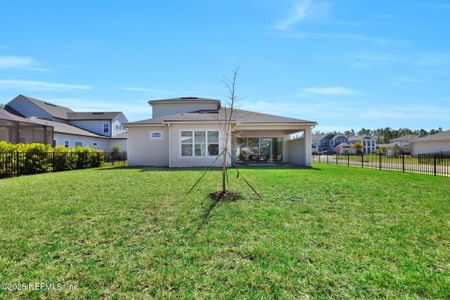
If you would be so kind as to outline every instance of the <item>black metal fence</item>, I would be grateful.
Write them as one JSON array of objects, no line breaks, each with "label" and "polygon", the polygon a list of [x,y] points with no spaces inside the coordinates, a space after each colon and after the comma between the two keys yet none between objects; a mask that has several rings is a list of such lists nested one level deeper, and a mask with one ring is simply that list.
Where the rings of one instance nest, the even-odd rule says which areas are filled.
[{"label": "black metal fence", "polygon": [[406,155],[393,156],[373,154],[331,154],[329,155],[313,155],[313,161],[315,162],[366,168],[371,168],[375,169],[397,171],[407,173],[425,174],[429,175],[450,177],[450,155],[432,154],[420,155],[415,157]]},{"label": "black metal fence", "polygon": [[40,153],[18,152],[7,152],[5,153],[0,153],[0,178],[21,176],[26,175],[45,173],[81,169],[99,167],[105,163],[118,164],[126,164],[127,155],[126,152],[115,153],[109,152],[88,153],[72,152],[50,152]]}]

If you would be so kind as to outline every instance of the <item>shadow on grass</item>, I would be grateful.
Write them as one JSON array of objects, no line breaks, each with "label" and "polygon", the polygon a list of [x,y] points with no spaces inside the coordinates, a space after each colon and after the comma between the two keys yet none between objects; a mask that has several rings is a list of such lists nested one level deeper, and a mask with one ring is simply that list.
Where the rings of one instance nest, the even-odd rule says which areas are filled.
[{"label": "shadow on grass", "polygon": [[[180,172],[203,171],[211,168],[207,167],[184,167],[176,168],[149,166],[111,166],[99,168],[98,170],[103,171],[109,171],[132,170],[138,170],[141,172],[150,172],[160,171],[169,172],[176,171]],[[315,167],[304,167],[292,165],[266,166],[247,166],[244,165],[236,167],[240,170],[244,169],[247,170],[262,170],[260,171],[269,170],[290,170],[294,169],[318,171],[322,169]],[[212,171],[222,171],[221,167],[215,167],[210,169]],[[228,167],[229,170],[233,170],[233,167]]]}]

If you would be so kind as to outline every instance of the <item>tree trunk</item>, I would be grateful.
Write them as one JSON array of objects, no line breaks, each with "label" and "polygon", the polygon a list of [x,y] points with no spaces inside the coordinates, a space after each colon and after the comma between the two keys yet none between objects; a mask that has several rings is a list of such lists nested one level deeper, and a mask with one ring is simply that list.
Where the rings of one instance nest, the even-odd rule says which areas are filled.
[{"label": "tree trunk", "polygon": [[226,191],[226,185],[227,167],[227,147],[225,147],[224,150],[223,154],[222,171],[222,193],[225,193]]}]

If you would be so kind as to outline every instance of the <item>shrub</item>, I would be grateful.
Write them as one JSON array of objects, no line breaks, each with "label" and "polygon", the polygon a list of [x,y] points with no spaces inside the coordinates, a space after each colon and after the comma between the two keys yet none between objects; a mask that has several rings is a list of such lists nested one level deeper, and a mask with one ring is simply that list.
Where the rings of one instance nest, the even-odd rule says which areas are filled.
[{"label": "shrub", "polygon": [[86,147],[77,147],[70,150],[60,146],[53,148],[51,146],[42,144],[11,144],[4,142],[0,142],[0,177],[16,175],[35,174],[56,171],[79,169],[93,167],[100,167],[104,160],[104,156],[103,151],[93,149]]}]

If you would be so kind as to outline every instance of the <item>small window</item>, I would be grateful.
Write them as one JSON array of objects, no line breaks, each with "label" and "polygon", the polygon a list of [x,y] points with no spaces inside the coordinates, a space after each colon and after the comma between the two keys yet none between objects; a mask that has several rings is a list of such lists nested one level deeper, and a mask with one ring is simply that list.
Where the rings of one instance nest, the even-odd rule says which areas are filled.
[{"label": "small window", "polygon": [[69,148],[70,146],[70,141],[66,140],[64,142],[64,146],[65,148]]},{"label": "small window", "polygon": [[192,131],[182,131],[181,134],[181,155],[184,156],[192,156],[193,154],[193,135]]},{"label": "small window", "polygon": [[103,132],[107,134],[108,132],[109,134],[109,123],[104,123],[103,126]]},{"label": "small window", "polygon": [[150,134],[150,138],[156,140],[162,140],[163,138],[163,136],[162,131],[152,131]]},{"label": "small window", "polygon": [[56,140],[54,138],[52,146],[55,147],[56,147]]},{"label": "small window", "polygon": [[116,130],[119,130],[120,128],[120,127],[117,123],[115,126]]},{"label": "small window", "polygon": [[98,146],[98,143],[96,142],[94,142],[93,141],[92,146]]},{"label": "small window", "polygon": [[74,144],[75,147],[82,147],[83,145],[82,146],[82,142],[78,141],[75,141]]}]

